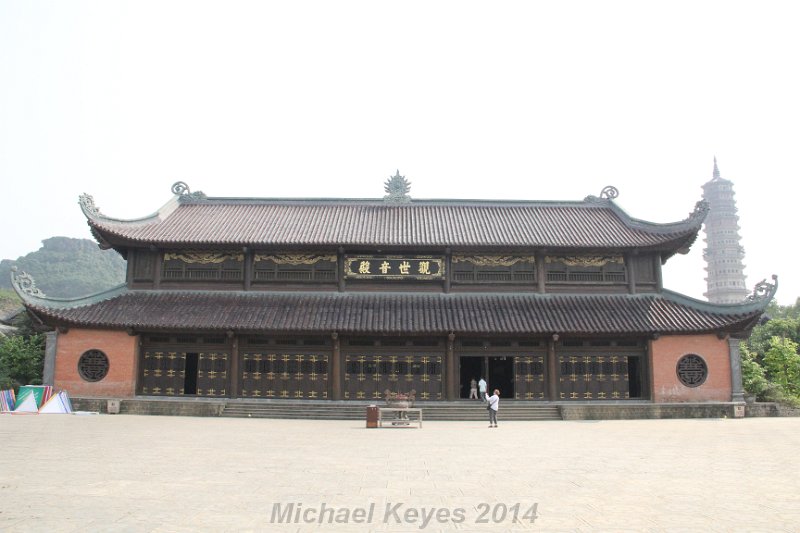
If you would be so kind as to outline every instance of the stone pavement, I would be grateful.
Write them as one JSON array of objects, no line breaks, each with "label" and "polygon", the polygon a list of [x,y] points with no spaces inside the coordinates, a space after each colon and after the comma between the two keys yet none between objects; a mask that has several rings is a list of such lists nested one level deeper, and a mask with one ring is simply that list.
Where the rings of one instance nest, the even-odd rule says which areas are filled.
[{"label": "stone pavement", "polygon": [[[289,531],[294,532],[435,531],[799,531],[800,519],[800,418],[653,420],[582,422],[501,422],[497,430],[477,422],[425,422],[423,429],[365,429],[363,422],[202,418],[119,415],[71,416],[66,415],[0,416],[0,531],[189,531]],[[281,515],[291,523],[277,523]]]}]

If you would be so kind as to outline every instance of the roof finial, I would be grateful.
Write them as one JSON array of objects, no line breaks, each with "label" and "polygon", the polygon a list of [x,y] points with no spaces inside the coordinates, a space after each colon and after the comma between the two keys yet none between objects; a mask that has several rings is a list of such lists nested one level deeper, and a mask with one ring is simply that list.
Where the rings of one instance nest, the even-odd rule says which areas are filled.
[{"label": "roof finial", "polygon": [[713,175],[713,179],[721,179],[720,173],[718,168],[716,156],[714,156],[714,164]]},{"label": "roof finial", "polygon": [[410,202],[411,200],[409,195],[411,183],[403,176],[400,176],[398,168],[395,175],[385,182],[384,187],[386,193],[389,193],[384,197],[384,201],[389,202]]}]

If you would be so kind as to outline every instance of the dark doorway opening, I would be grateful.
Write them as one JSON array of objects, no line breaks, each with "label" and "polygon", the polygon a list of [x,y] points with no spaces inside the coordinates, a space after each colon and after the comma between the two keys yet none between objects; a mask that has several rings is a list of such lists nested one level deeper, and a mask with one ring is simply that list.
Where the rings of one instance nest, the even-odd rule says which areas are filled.
[{"label": "dark doorway opening", "polygon": [[641,398],[642,394],[640,362],[640,357],[628,357],[628,367],[629,389],[629,398]]},{"label": "dark doorway opening", "polygon": [[198,353],[186,353],[185,362],[185,372],[184,391],[184,395],[197,395],[198,363]]},{"label": "dark doorway opening", "polygon": [[500,356],[498,357],[488,357],[488,393],[491,395],[494,389],[500,389],[500,398],[514,398],[514,356]]},{"label": "dark doorway opening", "polygon": [[459,397],[463,399],[468,399],[470,394],[470,383],[473,379],[477,382],[483,375],[483,367],[484,357],[460,357],[460,373],[459,378],[460,388]]}]

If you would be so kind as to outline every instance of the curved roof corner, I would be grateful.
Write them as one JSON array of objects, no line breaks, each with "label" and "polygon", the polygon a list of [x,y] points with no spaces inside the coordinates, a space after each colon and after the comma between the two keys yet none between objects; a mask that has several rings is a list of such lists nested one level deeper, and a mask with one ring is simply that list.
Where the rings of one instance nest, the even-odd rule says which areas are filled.
[{"label": "curved roof corner", "polygon": [[163,206],[155,212],[147,216],[134,219],[124,219],[111,217],[103,214],[94,202],[93,196],[85,193],[79,196],[79,204],[90,225],[95,226],[97,222],[110,222],[115,224],[128,225],[140,225],[162,221],[170,215],[179,205],[179,197],[175,196]]},{"label": "curved roof corner", "polygon": [[162,222],[177,209],[183,198],[188,197],[194,200],[206,198],[202,192],[196,193],[188,193],[188,187],[182,182],[177,182],[172,186],[173,197],[157,211],[147,216],[134,219],[125,219],[110,217],[102,213],[95,203],[93,196],[86,193],[81,194],[78,202],[90,228],[92,234],[101,249],[109,249],[114,247],[105,234],[107,225],[119,227],[137,227]]},{"label": "curved roof corner", "polygon": [[614,202],[610,200],[609,204],[614,210],[626,223],[635,228],[645,230],[649,232],[666,234],[675,233],[683,233],[691,231],[698,232],[701,228],[703,223],[709,212],[709,204],[706,200],[701,200],[696,203],[694,208],[685,219],[676,222],[668,223],[658,223],[646,221],[632,217],[624,210]]},{"label": "curved roof corner", "polygon": [[692,212],[683,220],[670,223],[659,223],[651,222],[632,217],[612,200],[607,201],[610,206],[627,226],[656,234],[669,235],[675,235],[673,252],[662,257],[662,264],[666,262],[674,253],[687,254],[695,242],[709,211],[710,207],[707,201],[702,199],[697,202]]},{"label": "curved roof corner", "polygon": [[762,313],[775,296],[778,288],[778,279],[777,275],[772,275],[773,283],[768,283],[765,279],[756,284],[753,293],[740,303],[724,304],[713,303],[703,300],[696,299],[670,290],[664,289],[662,293],[665,297],[673,301],[694,307],[701,310],[723,314],[737,314]]},{"label": "curved roof corner", "polygon": [[127,286],[123,284],[99,293],[78,298],[57,298],[47,297],[45,293],[37,287],[34,278],[29,274],[23,271],[19,271],[16,267],[12,267],[11,276],[11,283],[13,288],[22,301],[26,308],[34,310],[56,308],[60,309],[80,307],[93,304],[113,298],[127,291]]}]

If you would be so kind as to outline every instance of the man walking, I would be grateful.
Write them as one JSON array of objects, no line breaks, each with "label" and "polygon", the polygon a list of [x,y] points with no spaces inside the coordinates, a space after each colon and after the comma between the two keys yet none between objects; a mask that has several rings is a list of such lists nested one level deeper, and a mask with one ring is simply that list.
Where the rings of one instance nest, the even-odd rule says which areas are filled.
[{"label": "man walking", "polygon": [[481,377],[478,383],[478,385],[480,397],[484,402],[486,401],[487,391],[487,384],[483,377]]}]

